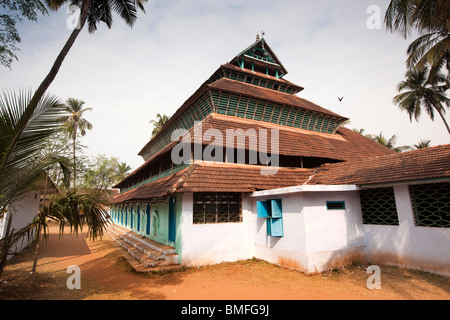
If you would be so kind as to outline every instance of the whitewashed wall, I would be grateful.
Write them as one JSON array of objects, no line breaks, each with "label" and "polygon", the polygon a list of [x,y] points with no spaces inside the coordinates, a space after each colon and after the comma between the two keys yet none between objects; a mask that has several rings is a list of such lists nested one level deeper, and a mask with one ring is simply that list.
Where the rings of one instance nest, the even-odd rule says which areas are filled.
[{"label": "whitewashed wall", "polygon": [[205,265],[252,258],[253,254],[254,238],[254,221],[255,217],[251,211],[251,200],[247,197],[243,197],[242,207],[243,221],[239,223],[201,224],[193,224],[193,193],[184,193],[182,201],[182,208],[181,225],[182,231],[181,240],[182,244],[181,253],[183,265],[194,266]]},{"label": "whitewashed wall", "polygon": [[[33,218],[38,214],[40,199],[40,191],[30,191],[19,201],[10,205],[8,209],[7,217],[6,215],[0,222],[0,236],[2,239],[5,235],[7,226],[7,218],[12,213],[13,218],[11,228],[11,230],[18,230],[24,227],[28,224],[32,222]],[[19,252],[31,242],[33,238],[24,237],[23,239],[18,241],[15,246],[11,247],[11,252]]]},{"label": "whitewashed wall", "polygon": [[399,222],[399,226],[386,226],[362,225],[366,246],[367,259],[373,263],[398,265],[410,268],[415,268],[450,276],[450,228],[423,227],[415,226],[412,208],[407,185],[400,185],[394,187]]},{"label": "whitewashed wall", "polygon": [[[260,258],[284,266],[304,271],[309,273],[320,272],[332,267],[344,265],[356,260],[364,260],[364,241],[361,226],[361,219],[358,193],[341,191],[327,192],[307,192],[273,195],[255,199],[260,200],[282,198],[284,236],[279,238],[267,236],[265,222],[266,218],[258,218],[258,224],[255,248],[255,257]],[[341,201],[346,201],[346,210],[327,210],[325,201]],[[254,212],[256,216],[256,206]]]}]

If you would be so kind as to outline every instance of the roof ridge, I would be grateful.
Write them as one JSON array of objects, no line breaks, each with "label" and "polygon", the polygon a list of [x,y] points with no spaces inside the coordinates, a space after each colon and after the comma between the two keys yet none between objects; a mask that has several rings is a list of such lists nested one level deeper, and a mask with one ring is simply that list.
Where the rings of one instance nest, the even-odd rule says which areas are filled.
[{"label": "roof ridge", "polygon": [[195,164],[191,164],[183,173],[180,178],[175,183],[175,184],[168,188],[166,192],[169,195],[173,194],[181,188],[185,182],[186,179],[190,177],[193,172],[197,169],[198,165],[198,164],[193,163]]}]

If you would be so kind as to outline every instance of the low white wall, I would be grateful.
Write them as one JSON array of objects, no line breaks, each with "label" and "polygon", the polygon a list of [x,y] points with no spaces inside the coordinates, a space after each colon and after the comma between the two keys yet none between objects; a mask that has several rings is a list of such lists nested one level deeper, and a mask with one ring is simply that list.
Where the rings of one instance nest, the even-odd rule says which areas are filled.
[{"label": "low white wall", "polygon": [[363,225],[363,230],[366,246],[367,257],[371,263],[400,265],[405,267],[421,269],[445,275],[450,276],[450,252],[449,248],[450,240],[450,228],[422,227],[414,225],[414,216],[407,185],[400,185],[394,187],[399,222],[398,226]]},{"label": "low white wall", "polygon": [[[40,199],[40,191],[29,191],[21,200],[9,205],[8,212],[6,216],[0,221],[0,236],[2,239],[5,235],[7,226],[6,219],[12,213],[13,218],[11,226],[11,230],[18,230],[22,228],[31,223],[34,217],[38,214]],[[11,248],[10,252],[19,252],[29,244],[35,238],[33,233],[29,239],[26,235],[20,240]]]},{"label": "low white wall", "polygon": [[[308,262],[307,272],[313,272],[322,271],[332,267],[346,265],[356,261],[365,261],[363,233],[361,227],[362,221],[360,204],[358,192],[349,192],[339,191],[337,192],[308,192],[304,194],[306,210],[305,215]],[[326,201],[345,201],[345,210],[327,210]]]},{"label": "low white wall", "polygon": [[[306,248],[307,240],[305,236],[304,201],[302,192],[293,194],[276,195],[254,198],[252,209],[256,222],[255,257],[261,259],[290,268],[306,271],[307,261],[307,257]],[[256,202],[268,199],[282,199],[283,237],[272,237],[267,235],[266,218],[257,218],[257,213]]]},{"label": "low white wall", "polygon": [[[259,197],[255,200],[282,198],[284,236],[279,238],[266,235],[265,218],[258,218],[257,236],[255,247],[255,257],[263,259],[284,266],[304,271],[309,273],[320,272],[334,266],[344,265],[356,260],[364,260],[364,241],[361,226],[361,218],[358,193],[354,192],[338,191],[334,192],[305,192]],[[325,201],[346,201],[346,210],[327,210]],[[256,214],[256,207],[253,212]]]},{"label": "low white wall", "polygon": [[181,239],[182,246],[181,251],[181,264],[189,266],[198,266],[252,258],[253,254],[254,234],[254,218],[249,209],[251,202],[248,197],[243,196],[242,205],[242,209],[243,221],[239,223],[201,224],[193,224],[193,193],[183,193],[182,204],[181,227],[182,228]]}]

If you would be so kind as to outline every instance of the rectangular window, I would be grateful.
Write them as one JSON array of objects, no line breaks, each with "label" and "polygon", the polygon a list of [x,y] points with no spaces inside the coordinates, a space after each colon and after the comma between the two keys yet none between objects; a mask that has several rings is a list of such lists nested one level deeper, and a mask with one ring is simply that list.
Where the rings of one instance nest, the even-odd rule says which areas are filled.
[{"label": "rectangular window", "polygon": [[415,226],[435,227],[450,228],[450,183],[437,183],[435,184],[412,185],[409,187],[411,200],[414,213]]},{"label": "rectangular window", "polygon": [[391,186],[386,188],[379,188],[360,190],[360,196],[363,224],[380,225],[399,225],[394,190]]},{"label": "rectangular window", "polygon": [[283,225],[282,208],[281,199],[270,199],[272,200],[258,201],[257,204],[257,217],[266,218],[266,225],[267,235],[275,237],[283,237],[284,233],[283,232]]},{"label": "rectangular window", "polygon": [[327,207],[327,210],[345,210],[345,201],[327,201],[326,203]]},{"label": "rectangular window", "polygon": [[235,222],[242,222],[242,202],[240,193],[228,193],[200,192],[198,193],[194,193],[193,198],[193,223],[196,224],[224,223]]}]

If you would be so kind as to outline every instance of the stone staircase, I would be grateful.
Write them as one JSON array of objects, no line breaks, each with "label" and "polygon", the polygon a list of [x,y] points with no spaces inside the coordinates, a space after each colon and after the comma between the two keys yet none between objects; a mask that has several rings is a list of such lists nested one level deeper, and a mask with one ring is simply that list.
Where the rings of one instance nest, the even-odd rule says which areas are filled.
[{"label": "stone staircase", "polygon": [[148,272],[177,269],[182,267],[178,263],[178,255],[173,247],[159,243],[150,239],[144,237],[129,230],[114,224],[110,224],[106,229],[106,233],[124,250],[122,254],[124,257],[137,272]]}]

